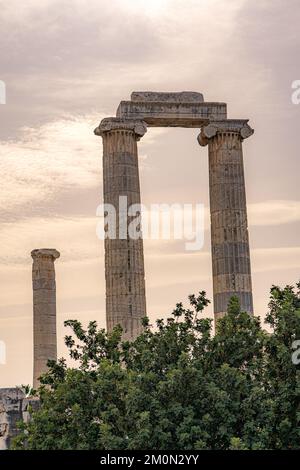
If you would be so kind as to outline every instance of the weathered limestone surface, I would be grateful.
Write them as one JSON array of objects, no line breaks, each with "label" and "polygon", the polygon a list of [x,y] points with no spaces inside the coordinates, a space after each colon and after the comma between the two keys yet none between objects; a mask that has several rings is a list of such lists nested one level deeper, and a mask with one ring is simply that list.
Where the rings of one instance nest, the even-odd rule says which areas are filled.
[{"label": "weathered limestone surface", "polygon": [[201,103],[197,104],[193,103],[171,103],[167,102],[163,103],[155,102],[140,102],[122,101],[117,111],[117,117],[127,119],[137,120],[140,119],[146,122],[149,127],[180,127],[197,128],[209,122],[210,118],[211,120],[226,119],[226,104],[218,103]]},{"label": "weathered limestone surface", "polygon": [[33,330],[34,352],[33,379],[33,387],[37,388],[39,384],[39,376],[47,371],[47,363],[48,359],[57,360],[56,319],[56,288],[54,262],[60,255],[58,251],[54,249],[37,249],[30,252],[33,259],[32,273],[33,295]]},{"label": "weathered limestone surface", "polygon": [[247,215],[245,186],[243,162],[242,141],[254,132],[245,120],[227,120],[222,122],[212,123],[202,129],[198,139],[201,146],[208,145],[209,151],[210,208],[211,216],[211,235],[213,274],[214,308],[215,319],[221,318],[226,311],[229,299],[233,294],[239,297],[242,309],[252,314],[253,309],[250,260]]},{"label": "weathered limestone surface", "polygon": [[[193,92],[173,93],[159,93],[133,92],[131,101],[121,101],[117,111],[117,117],[122,119],[139,120],[144,120],[149,127],[181,127],[198,128],[209,123],[210,120],[222,120],[227,118],[227,106],[225,103],[203,102],[203,98],[201,94],[195,94],[201,96],[193,96]],[[181,94],[186,101],[180,101]]]},{"label": "weathered limestone surface", "polygon": [[136,102],[140,102],[144,101],[149,102],[157,102],[182,103],[203,103],[204,99],[202,94],[198,92],[185,91],[181,92],[153,92],[145,91],[143,92],[132,92],[131,97],[131,101]]},{"label": "weathered limestone surface", "polygon": [[11,439],[18,434],[17,423],[20,421],[28,422],[30,418],[29,408],[36,410],[39,405],[39,400],[35,397],[30,397],[26,398],[22,390],[18,388],[4,388],[0,390],[0,450],[4,450],[9,449],[11,443]]},{"label": "weathered limestone surface", "polygon": [[[105,267],[106,289],[106,310],[107,328],[110,332],[115,325],[120,324],[123,329],[123,340],[133,340],[142,330],[141,320],[146,314],[145,284],[143,242],[142,238],[132,240],[128,235],[128,225],[130,221],[127,212],[120,215],[125,218],[125,239],[119,239],[119,224],[117,224],[117,239],[105,238]],[[103,139],[103,169],[104,191],[104,203],[113,205],[118,215],[119,211],[119,196],[127,196],[128,206],[135,204],[140,204],[140,184],[139,179],[137,141],[146,133],[146,124],[142,121],[126,121],[115,118],[103,119],[100,125],[95,131],[95,135],[101,135]]]}]

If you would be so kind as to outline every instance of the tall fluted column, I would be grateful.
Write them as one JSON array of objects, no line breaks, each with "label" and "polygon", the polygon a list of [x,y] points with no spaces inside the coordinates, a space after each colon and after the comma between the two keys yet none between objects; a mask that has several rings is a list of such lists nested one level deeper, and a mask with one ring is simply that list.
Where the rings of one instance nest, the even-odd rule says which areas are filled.
[{"label": "tall fluted column", "polygon": [[33,382],[33,387],[37,388],[39,384],[39,377],[47,371],[47,363],[48,359],[57,360],[56,319],[56,291],[54,261],[61,255],[56,249],[36,249],[31,252],[33,260],[32,272],[33,294],[33,331],[34,351]]},{"label": "tall fluted column", "polygon": [[[142,238],[133,239],[129,234],[128,228],[132,218],[127,215],[127,209],[133,204],[140,204],[140,191],[137,142],[146,132],[146,124],[142,121],[126,121],[116,118],[104,118],[95,132],[96,135],[101,135],[103,139],[103,170],[104,192],[104,204],[111,204],[115,209],[118,218],[116,238],[114,239],[108,231],[105,241],[105,267],[106,289],[106,314],[107,328],[110,332],[115,325],[120,324],[123,329],[123,339],[132,340],[142,332],[142,325],[141,320],[146,314],[145,283],[143,246]],[[119,227],[122,220],[126,222],[123,227]],[[122,196],[123,202],[119,202]]]},{"label": "tall fluted column", "polygon": [[212,258],[214,305],[215,321],[226,313],[229,298],[234,295],[239,297],[242,310],[252,314],[253,310],[251,275],[248,230],[242,144],[243,140],[253,134],[253,129],[247,124],[248,120],[228,120],[224,121],[216,121],[202,128],[201,132],[198,138],[200,145],[204,146],[208,144],[209,154],[209,176],[210,198]]}]

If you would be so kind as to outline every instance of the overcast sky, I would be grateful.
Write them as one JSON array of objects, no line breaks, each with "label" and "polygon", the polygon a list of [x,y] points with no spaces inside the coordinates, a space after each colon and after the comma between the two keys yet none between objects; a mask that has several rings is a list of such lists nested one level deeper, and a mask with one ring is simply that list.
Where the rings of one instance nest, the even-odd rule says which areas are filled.
[{"label": "overcast sky", "polygon": [[[0,189],[0,339],[6,343],[7,364],[0,366],[0,387],[29,383],[32,379],[32,328],[31,249],[52,246],[61,252],[61,258],[56,261],[59,355],[65,355],[63,320],[74,318],[86,322],[96,319],[101,327],[105,325],[104,272],[103,246],[96,236],[96,207],[102,200],[102,139],[94,136],[92,131],[103,117],[114,115],[120,100],[129,98],[132,90],[173,91],[191,90],[202,92],[206,101],[228,102],[228,117],[249,119],[256,133],[244,142],[244,156],[249,217],[255,312],[263,317],[267,309],[268,294],[271,284],[295,283],[299,277],[300,259],[299,129],[300,105],[291,104],[292,82],[300,78],[300,5],[298,0],[261,0],[257,2],[241,0],[50,0],[0,0],[0,41],[1,47],[0,78],[7,86],[7,105],[0,105],[0,171],[2,183]],[[198,129],[150,129],[139,144],[142,201],[147,205],[154,203],[203,203],[208,212],[208,177],[207,148],[201,148],[197,142]],[[181,241],[145,242],[146,285],[148,313],[152,320],[167,316],[176,302],[186,300],[188,294],[204,289],[212,296],[209,220],[206,216],[205,244],[200,252],[186,252]]]}]

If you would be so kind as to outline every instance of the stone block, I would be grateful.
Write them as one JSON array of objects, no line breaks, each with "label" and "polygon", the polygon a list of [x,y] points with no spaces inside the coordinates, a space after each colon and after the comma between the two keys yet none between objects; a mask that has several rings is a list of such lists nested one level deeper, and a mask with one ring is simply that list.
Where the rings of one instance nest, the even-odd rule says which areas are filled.
[{"label": "stone block", "polygon": [[204,99],[202,94],[198,92],[185,91],[181,92],[156,92],[143,91],[139,92],[132,92],[131,97],[131,101],[136,102],[160,102],[181,103],[203,103]]}]

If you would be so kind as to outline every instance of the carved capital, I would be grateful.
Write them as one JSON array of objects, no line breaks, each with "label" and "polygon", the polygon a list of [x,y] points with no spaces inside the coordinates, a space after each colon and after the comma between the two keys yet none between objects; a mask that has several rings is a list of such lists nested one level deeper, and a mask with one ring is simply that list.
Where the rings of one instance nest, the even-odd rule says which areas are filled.
[{"label": "carved capital", "polygon": [[248,124],[248,120],[231,120],[229,119],[227,120],[210,122],[209,124],[201,128],[201,131],[198,137],[198,141],[201,146],[206,146],[209,140],[217,135],[231,133],[237,134],[243,140],[251,136],[255,132]]},{"label": "carved capital", "polygon": [[60,257],[60,253],[55,249],[36,249],[31,252],[31,255],[34,260],[38,258],[51,258],[54,260],[55,260]]},{"label": "carved capital", "polygon": [[147,131],[147,126],[145,122],[141,120],[128,120],[117,118],[112,117],[110,118],[105,118],[101,121],[99,125],[94,131],[95,135],[103,137],[107,132],[116,131],[130,131],[134,132],[136,140],[140,140],[140,139]]}]

